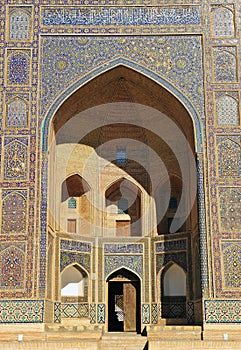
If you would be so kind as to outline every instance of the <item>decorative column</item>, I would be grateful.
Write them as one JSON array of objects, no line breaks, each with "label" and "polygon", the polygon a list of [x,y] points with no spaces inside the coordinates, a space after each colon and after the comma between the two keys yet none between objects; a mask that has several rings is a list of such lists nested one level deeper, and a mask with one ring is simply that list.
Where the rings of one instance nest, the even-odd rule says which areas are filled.
[{"label": "decorative column", "polygon": [[208,289],[208,262],[207,241],[206,220],[205,205],[205,201],[204,178],[203,156],[200,152],[197,156],[197,186],[198,208],[198,221],[200,241],[200,255],[201,271],[201,275],[202,291],[203,295],[207,295]]}]

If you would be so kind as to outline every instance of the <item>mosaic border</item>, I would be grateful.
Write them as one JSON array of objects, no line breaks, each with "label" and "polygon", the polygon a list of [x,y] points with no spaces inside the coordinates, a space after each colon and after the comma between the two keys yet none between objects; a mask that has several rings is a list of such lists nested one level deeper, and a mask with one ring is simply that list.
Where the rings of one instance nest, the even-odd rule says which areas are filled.
[{"label": "mosaic border", "polygon": [[44,300],[3,300],[5,301],[0,300],[0,324],[3,323],[42,323],[44,316]]},{"label": "mosaic border", "polygon": [[206,323],[241,323],[241,300],[205,300],[204,302],[205,318]]},{"label": "mosaic border", "polygon": [[144,6],[146,7],[135,5],[137,6],[97,6],[90,6],[86,7],[74,6],[59,7],[59,6],[52,7],[42,6],[41,11],[42,27],[61,27],[65,26],[69,27],[73,26],[84,27],[110,27],[108,28],[123,26],[133,27],[138,26],[156,26],[179,25],[201,25],[200,6],[194,5],[177,6],[173,5],[165,6]]}]

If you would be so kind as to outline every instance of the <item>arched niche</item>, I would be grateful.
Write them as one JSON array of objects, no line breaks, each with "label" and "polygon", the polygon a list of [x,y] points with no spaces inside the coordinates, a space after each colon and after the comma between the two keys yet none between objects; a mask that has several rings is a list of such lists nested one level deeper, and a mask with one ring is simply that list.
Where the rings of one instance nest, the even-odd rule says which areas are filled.
[{"label": "arched niche", "polygon": [[[190,149],[191,158],[194,158],[195,150],[195,136],[193,120],[187,110],[177,98],[164,88],[152,80],[132,69],[122,66],[118,66],[96,77],[69,96],[56,112],[52,119],[49,137],[50,159],[50,168],[49,187],[52,192],[49,197],[50,207],[56,207],[56,198],[58,203],[58,193],[63,181],[59,177],[63,172],[72,173],[78,172],[90,185],[95,199],[93,207],[93,216],[96,224],[92,231],[94,235],[103,235],[103,217],[105,213],[105,195],[104,190],[108,184],[122,177],[126,177],[143,189],[154,198],[153,172],[156,183],[164,167],[169,174],[172,169],[178,177],[186,176],[181,171],[178,160],[184,152],[179,151],[177,145],[179,138],[171,133],[168,138],[163,130],[168,122],[182,134]],[[116,154],[116,149],[126,147],[126,163],[119,164]],[[159,113],[166,120],[158,126],[152,111]],[[143,227],[147,234],[155,232],[157,228],[149,227],[147,222]],[[191,177],[196,185],[195,177],[187,173],[186,184]],[[139,150],[132,156],[134,160],[129,157],[128,151]],[[160,168],[157,158],[161,158],[164,165]],[[151,211],[147,214],[148,218],[156,216]],[[122,116],[127,117],[124,122],[119,122]],[[145,207],[149,205],[148,200],[144,199]],[[120,141],[121,145],[115,144],[116,140]],[[189,172],[189,162],[185,170]],[[176,148],[176,155],[172,148]],[[109,150],[114,152],[109,155]],[[164,133],[161,137],[158,133]],[[141,148],[136,147],[141,144]]]},{"label": "arched niche", "polygon": [[217,125],[239,125],[240,121],[239,110],[239,104],[238,100],[227,94],[226,94],[216,99],[215,103],[216,111],[216,115]]},{"label": "arched niche", "polygon": [[168,268],[163,271],[162,276],[162,294],[164,297],[185,296],[186,296],[186,274],[183,269],[179,266],[174,263],[167,267]]},{"label": "arched niche", "polygon": [[60,219],[60,223],[61,229],[65,232],[69,234],[79,234],[84,236],[90,234],[91,209],[90,198],[90,187],[88,183],[78,174],[74,174],[69,176],[62,182],[61,189]]},{"label": "arched niche", "polygon": [[70,300],[73,301],[75,300],[84,302],[88,301],[88,276],[86,272],[77,264],[73,264],[68,266],[61,272],[61,299],[64,303]]},{"label": "arched niche", "polygon": [[[113,233],[118,237],[141,236],[141,192],[139,188],[133,183],[125,178],[121,178],[113,183],[107,188],[105,192],[106,206],[106,224],[109,230],[111,224],[113,225]],[[111,232],[110,230],[107,232]]]},{"label": "arched niche", "polygon": [[187,288],[187,278],[186,273],[178,264],[170,262],[163,270],[161,274],[161,281],[160,279],[161,287],[161,317],[167,319],[167,323],[179,323],[181,320],[181,323],[186,323],[187,316],[186,307],[188,289]]},{"label": "arched niche", "polygon": [[[159,183],[154,192],[155,203],[157,223],[157,232],[160,236],[160,234],[170,233],[171,225],[174,219],[179,223],[178,227],[177,232],[185,231],[188,226],[188,220],[183,221],[181,217],[175,217],[176,212],[180,203],[182,192],[183,186],[181,177],[174,174],[169,174],[169,180],[165,181]],[[185,205],[187,205],[188,199],[184,197]]]}]

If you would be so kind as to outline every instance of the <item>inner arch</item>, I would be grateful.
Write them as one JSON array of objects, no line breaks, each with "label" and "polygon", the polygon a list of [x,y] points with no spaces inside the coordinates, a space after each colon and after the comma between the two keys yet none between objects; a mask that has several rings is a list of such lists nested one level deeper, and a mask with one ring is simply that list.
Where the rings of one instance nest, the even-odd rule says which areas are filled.
[{"label": "inner arch", "polygon": [[[161,95],[164,100],[167,96],[175,102],[173,106],[173,112],[177,106],[188,113],[190,119],[190,115],[195,129],[194,136],[194,140],[197,153],[202,153],[202,124],[199,115],[189,100],[174,86],[160,76],[137,64],[122,58],[118,58],[96,69],[80,79],[67,89],[64,94],[61,94],[55,101],[49,110],[42,125],[42,150],[47,152],[49,139],[49,128],[52,117],[62,111],[66,112],[66,119],[61,121],[64,123],[74,114],[96,105],[95,100],[95,95],[81,106],[82,99],[78,99],[80,90],[83,98],[88,94],[90,85],[94,82],[94,86],[102,85],[106,79],[106,85],[108,85],[108,78],[113,80],[113,74],[121,79],[126,76],[130,77],[130,80],[137,82],[138,78],[142,77],[142,82],[148,82],[151,84],[150,91],[154,91],[153,89],[156,85],[156,90],[160,92],[156,94],[157,100]],[[78,100],[79,102],[74,110],[66,107]],[[137,100],[136,102],[143,103],[143,100]],[[151,102],[150,106],[156,108]],[[144,104],[149,105],[146,100]],[[62,126],[59,124],[56,129]],[[101,101],[99,103],[105,103],[107,102]]]}]

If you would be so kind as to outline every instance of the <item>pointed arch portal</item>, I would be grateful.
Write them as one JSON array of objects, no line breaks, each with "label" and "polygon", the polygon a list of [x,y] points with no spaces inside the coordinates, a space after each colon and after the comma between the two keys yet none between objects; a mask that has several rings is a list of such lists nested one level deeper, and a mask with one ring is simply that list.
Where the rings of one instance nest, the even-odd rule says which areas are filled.
[{"label": "pointed arch portal", "polygon": [[153,81],[157,83],[161,89],[164,89],[174,96],[187,110],[193,121],[195,132],[196,151],[199,153],[202,153],[202,137],[203,139],[202,123],[198,114],[196,110],[190,101],[183,95],[181,91],[177,89],[174,85],[170,84],[167,80],[144,67],[138,64],[121,57],[108,62],[103,66],[99,67],[93,71],[87,74],[72,85],[63,93],[56,99],[50,108],[42,124],[42,149],[44,153],[48,150],[49,134],[49,129],[51,121],[56,112],[63,103],[65,101],[72,95],[82,87],[86,86],[90,82],[102,75],[109,72],[115,68],[124,67],[131,70],[136,73],[142,75],[148,79]]},{"label": "pointed arch portal", "polygon": [[122,268],[110,275],[107,280],[108,288],[108,332],[119,332],[123,331],[128,332],[140,332],[141,321],[140,302],[141,298],[140,293],[140,281],[139,277],[130,271],[124,268]]},{"label": "pointed arch portal", "polygon": [[[138,221],[138,230],[132,236],[145,238],[173,234],[188,240],[187,249],[191,249],[200,238],[201,246],[201,262],[203,285],[207,286],[207,278],[205,270],[206,263],[205,232],[203,212],[204,205],[197,202],[196,193],[196,155],[202,153],[202,138],[201,123],[195,110],[187,99],[167,82],[144,69],[137,72],[137,64],[133,68],[131,62],[119,59],[81,79],[58,98],[50,110],[43,124],[43,153],[49,150],[49,155],[43,159],[43,175],[42,180],[43,188],[48,181],[49,196],[42,190],[43,202],[49,197],[49,203],[45,206],[50,213],[49,218],[52,222],[46,223],[42,218],[42,236],[48,225],[65,239],[74,240],[78,235],[78,240],[93,240],[93,237],[102,237],[103,242],[123,243],[123,238],[132,239],[126,233],[119,235],[116,228],[120,221],[125,231],[127,220],[130,225]],[[141,299],[140,278],[120,267],[120,270],[107,279],[107,299],[108,331],[141,331]],[[131,211],[126,208],[115,212],[108,207],[106,200],[111,199],[114,204],[128,195],[125,187],[120,185],[116,197],[109,198],[107,189],[121,178],[125,178],[136,186],[135,196],[139,197],[137,218],[131,217]],[[83,192],[76,181],[67,182],[68,194],[75,199],[75,206],[69,206],[65,202],[67,216],[63,225],[59,208],[63,201],[63,181],[67,178],[75,179],[78,175],[85,180],[89,187],[86,193],[90,210],[79,199],[78,194]],[[195,255],[187,251],[186,253],[189,300],[195,300],[199,294],[194,291],[197,273],[191,267],[200,268],[200,264],[194,264]],[[170,232],[166,230],[164,221],[158,230],[157,222],[158,214],[155,209],[155,190],[159,197],[161,211],[166,205],[169,210]],[[180,148],[180,138],[170,131],[172,127],[184,136],[186,150]],[[64,228],[68,220],[75,220],[75,224],[79,229],[66,232]],[[179,163],[181,151],[188,159],[185,173]],[[145,275],[147,285],[152,283],[149,271],[145,271],[147,264],[143,263],[141,269]],[[202,192],[202,163],[198,162],[198,182]],[[180,178],[181,185],[174,181],[170,181],[170,194],[167,190],[169,177]],[[171,207],[169,202],[171,197],[176,198],[177,206]],[[189,187],[184,202],[182,197],[185,189],[185,180]],[[125,153],[120,163],[116,149]],[[190,202],[191,189],[195,192],[194,201]],[[161,169],[150,176],[152,164],[154,169]],[[133,159],[129,156],[133,150],[138,150]],[[130,195],[128,201],[136,205],[136,201]],[[156,191],[166,183],[164,192]],[[171,229],[176,215],[176,228]],[[127,312],[134,308],[134,317]],[[162,198],[171,196],[165,204]],[[157,299],[154,284],[152,294]],[[46,260],[41,259],[42,271]],[[198,200],[202,200],[205,193],[201,193]],[[148,262],[151,266],[154,272],[154,262]],[[185,210],[179,211],[180,202]],[[126,119],[117,121],[123,114]],[[162,133],[158,134],[159,123]],[[121,303],[123,313],[119,310]],[[195,167],[195,175],[191,170]],[[47,171],[50,177],[47,181]],[[120,260],[125,258],[124,253]]]}]

